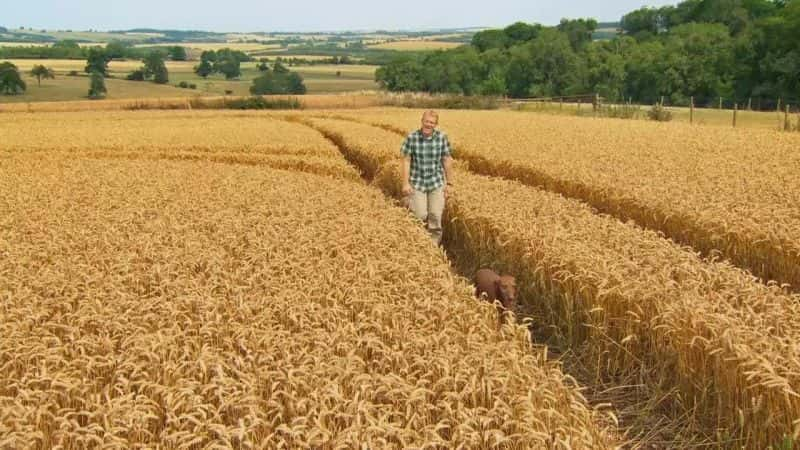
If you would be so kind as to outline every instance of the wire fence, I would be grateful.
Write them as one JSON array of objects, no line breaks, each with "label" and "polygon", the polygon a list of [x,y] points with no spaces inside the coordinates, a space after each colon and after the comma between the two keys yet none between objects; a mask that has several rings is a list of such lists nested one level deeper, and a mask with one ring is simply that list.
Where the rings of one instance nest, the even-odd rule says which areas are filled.
[{"label": "wire fence", "polygon": [[734,98],[716,97],[714,101],[708,97],[690,97],[687,102],[671,104],[668,97],[661,97],[652,103],[638,103],[631,100],[612,102],[596,93],[575,95],[506,99],[506,103],[512,108],[540,110],[551,112],[556,111],[584,116],[609,117],[632,119],[647,119],[667,121],[677,117],[690,123],[703,123],[728,124],[733,127],[742,126],[745,119],[748,123],[756,122],[761,125],[786,131],[800,131],[800,99],[794,98],[769,99],[761,97],[748,98],[744,101]]}]

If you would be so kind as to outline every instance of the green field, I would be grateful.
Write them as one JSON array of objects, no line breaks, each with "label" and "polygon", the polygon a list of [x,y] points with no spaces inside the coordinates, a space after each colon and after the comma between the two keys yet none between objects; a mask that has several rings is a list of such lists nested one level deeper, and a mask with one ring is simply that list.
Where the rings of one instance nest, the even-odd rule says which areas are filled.
[{"label": "green field", "polygon": [[[111,77],[106,80],[109,99],[192,96],[197,95],[222,95],[229,91],[234,95],[248,95],[252,80],[260,74],[254,62],[242,64],[242,76],[236,80],[227,80],[219,74],[204,79],[194,74],[193,67],[198,63],[193,61],[174,62],[170,61],[166,63],[169,73],[169,84],[160,86],[150,82],[133,82],[124,79],[127,74],[141,66],[140,61],[114,61],[108,66]],[[11,60],[24,73],[28,89],[24,95],[0,96],[0,103],[36,102],[43,101],[68,101],[85,99],[88,91],[88,80],[83,71],[86,62],[82,60]],[[304,77],[309,94],[334,93],[355,91],[374,90],[379,87],[373,79],[376,66],[360,65],[317,65],[291,67]],[[35,79],[26,74],[35,64],[41,64],[53,68],[56,73],[56,79],[43,80],[40,88]],[[195,90],[176,87],[182,81],[197,85]],[[66,76],[71,71],[77,71],[80,77]]]}]

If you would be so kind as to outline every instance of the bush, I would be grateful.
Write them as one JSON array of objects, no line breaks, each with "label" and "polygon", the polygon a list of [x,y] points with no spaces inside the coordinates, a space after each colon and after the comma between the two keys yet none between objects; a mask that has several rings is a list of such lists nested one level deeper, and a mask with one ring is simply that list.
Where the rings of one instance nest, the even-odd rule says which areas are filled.
[{"label": "bush", "polygon": [[250,88],[250,93],[254,95],[279,94],[305,94],[307,90],[304,84],[302,76],[294,72],[284,71],[276,64],[275,69],[271,72],[267,72],[253,80],[253,84]]},{"label": "bush", "polygon": [[224,93],[225,91],[225,95],[232,95],[233,93],[233,91],[231,90],[225,90]]},{"label": "bush", "polygon": [[672,121],[672,113],[660,104],[655,104],[648,112],[648,119],[656,121],[663,122]]},{"label": "bush", "polygon": [[182,81],[178,83],[178,87],[181,88],[185,88],[183,89],[189,88],[189,83],[185,81]]},{"label": "bush", "polygon": [[78,71],[74,70],[70,70],[67,75],[75,77],[80,76]]},{"label": "bush", "polygon": [[133,71],[126,76],[126,79],[130,81],[144,81],[145,77],[144,71],[140,69]]},{"label": "bush", "polygon": [[197,85],[193,83],[191,83],[188,85],[189,89],[196,89],[197,87]]},{"label": "bush", "polygon": [[285,98],[269,99],[259,96],[251,96],[253,97],[232,100],[228,100],[226,103],[227,108],[232,109],[301,109],[302,107],[301,103],[294,97]]}]

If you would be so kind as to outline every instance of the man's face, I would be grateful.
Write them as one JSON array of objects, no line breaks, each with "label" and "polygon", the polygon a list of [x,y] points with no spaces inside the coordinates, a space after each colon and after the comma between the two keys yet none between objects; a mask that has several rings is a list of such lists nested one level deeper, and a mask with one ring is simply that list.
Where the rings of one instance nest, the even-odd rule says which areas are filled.
[{"label": "man's face", "polygon": [[429,115],[424,115],[422,119],[422,131],[425,136],[429,136],[432,134],[438,123],[438,119],[436,117]]}]

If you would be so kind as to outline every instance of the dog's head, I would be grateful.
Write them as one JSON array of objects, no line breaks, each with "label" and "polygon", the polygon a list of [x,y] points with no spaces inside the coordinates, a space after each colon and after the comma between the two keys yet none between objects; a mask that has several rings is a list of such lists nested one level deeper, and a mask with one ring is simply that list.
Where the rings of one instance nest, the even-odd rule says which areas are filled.
[{"label": "dog's head", "polygon": [[515,277],[508,275],[502,275],[496,282],[497,293],[504,307],[508,310],[513,310],[516,303],[516,286]]}]

